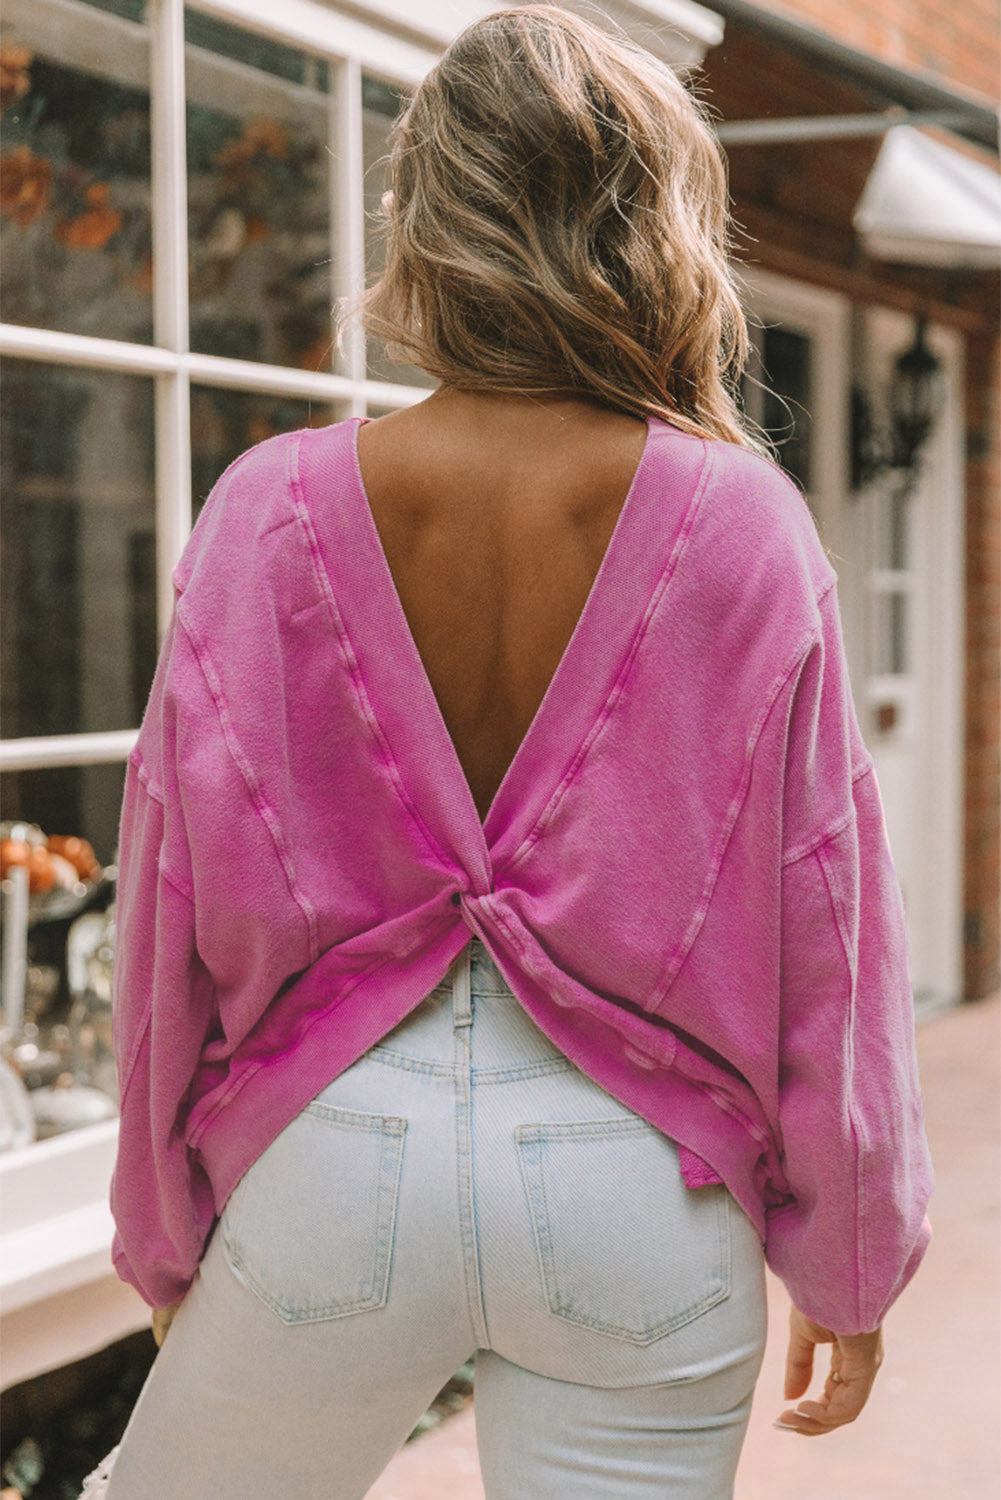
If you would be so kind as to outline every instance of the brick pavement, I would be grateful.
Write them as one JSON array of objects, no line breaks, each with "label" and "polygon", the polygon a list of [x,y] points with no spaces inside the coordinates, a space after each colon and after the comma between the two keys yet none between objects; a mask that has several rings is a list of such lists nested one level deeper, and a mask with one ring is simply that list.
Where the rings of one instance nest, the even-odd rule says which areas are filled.
[{"label": "brick pavement", "polygon": [[[1001,1279],[999,1261],[1001,1202],[999,1087],[1001,1080],[1001,994],[928,1017],[918,1025],[919,1067],[937,1185],[929,1209],[934,1235],[917,1276],[888,1315],[884,1328],[885,1359],[867,1405],[857,1422],[826,1436],[808,1439],[775,1430],[770,1424],[783,1408],[782,1389],[788,1299],[783,1287],[769,1272],[769,1338],[737,1479],[735,1500],[998,1500],[1001,1490],[998,1394],[1001,1372]],[[476,1454],[474,1415],[472,1406],[400,1450],[366,1500],[484,1500]],[[819,1392],[830,1357],[820,1350],[812,1389]]]}]

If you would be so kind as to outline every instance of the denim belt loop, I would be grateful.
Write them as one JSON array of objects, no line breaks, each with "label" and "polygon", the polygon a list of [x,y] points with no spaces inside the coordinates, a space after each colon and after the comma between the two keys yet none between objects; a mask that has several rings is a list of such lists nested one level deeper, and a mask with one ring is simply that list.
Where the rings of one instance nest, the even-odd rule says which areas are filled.
[{"label": "denim belt loop", "polygon": [[471,972],[472,942],[469,941],[454,961],[452,984],[453,1028],[466,1027],[470,1026],[473,1020],[472,1001]]}]

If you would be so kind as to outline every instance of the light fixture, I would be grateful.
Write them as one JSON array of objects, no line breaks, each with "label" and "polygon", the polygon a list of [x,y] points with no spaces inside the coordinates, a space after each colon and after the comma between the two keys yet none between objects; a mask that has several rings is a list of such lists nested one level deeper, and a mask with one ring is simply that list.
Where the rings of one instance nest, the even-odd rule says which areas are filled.
[{"label": "light fixture", "polygon": [[874,417],[870,399],[863,387],[857,383],[852,390],[851,419],[852,489],[858,490],[888,471],[898,471],[908,489],[915,483],[920,472],[922,451],[941,407],[943,388],[940,362],[925,341],[927,318],[918,316],[913,342],[896,360],[888,394],[889,423],[881,426]]}]

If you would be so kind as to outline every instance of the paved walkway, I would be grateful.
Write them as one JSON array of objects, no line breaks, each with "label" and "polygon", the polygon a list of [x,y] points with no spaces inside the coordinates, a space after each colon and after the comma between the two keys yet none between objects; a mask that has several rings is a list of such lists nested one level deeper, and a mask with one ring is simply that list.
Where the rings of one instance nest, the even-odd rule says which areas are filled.
[{"label": "paved walkway", "polygon": [[[997,1500],[1001,1491],[1001,1443],[997,1406],[1001,1360],[1001,1276],[999,1270],[1001,1191],[999,1088],[1001,1081],[1001,994],[929,1017],[918,1025],[918,1056],[928,1131],[936,1173],[936,1187],[929,1210],[934,1235],[918,1274],[889,1313],[884,1326],[885,1359],[867,1405],[857,1422],[824,1437],[804,1438],[775,1430],[770,1424],[784,1406],[782,1390],[789,1297],[769,1272],[769,1339],[737,1479],[736,1500]],[[473,1406],[401,1449],[366,1500],[484,1500],[476,1453]],[[830,1357],[820,1350],[812,1392],[820,1390]]]}]

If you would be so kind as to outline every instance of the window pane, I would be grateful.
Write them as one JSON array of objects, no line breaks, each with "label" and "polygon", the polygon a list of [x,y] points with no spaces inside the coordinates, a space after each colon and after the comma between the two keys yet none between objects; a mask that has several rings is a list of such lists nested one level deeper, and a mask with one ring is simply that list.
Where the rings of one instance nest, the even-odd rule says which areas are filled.
[{"label": "window pane", "polygon": [[3,391],[0,407],[0,525],[4,543],[0,560],[2,674],[0,715],[5,738],[134,728],[140,723],[156,662],[155,524],[153,482],[153,389],[150,381],[132,376],[8,360],[0,367]]},{"label": "window pane", "polygon": [[145,0],[83,0],[83,2],[98,9],[112,13],[130,20],[139,21],[144,20],[145,10]]},{"label": "window pane", "polygon": [[808,491],[810,487],[810,341],[807,336],[787,328],[774,327],[763,330],[763,381],[765,386],[762,425],[777,442],[781,464]]},{"label": "window pane", "polygon": [[909,538],[911,511],[909,486],[898,483],[891,488],[882,490],[875,498],[876,536],[876,554],[875,565],[880,568],[904,570],[909,567],[910,542]]},{"label": "window pane", "polygon": [[192,477],[193,511],[196,519],[213,485],[228,465],[251,446],[273,435],[306,427],[321,427],[340,420],[340,413],[326,404],[288,397],[193,386],[191,400]]},{"label": "window pane", "polygon": [[332,259],[330,119],[332,103],[328,65],[309,54],[255,36],[191,11],[186,13],[187,129],[191,349],[200,352],[315,370],[331,369],[334,289]]},{"label": "window pane", "polygon": [[875,655],[874,670],[877,675],[905,674],[910,670],[907,634],[909,610],[909,595],[901,591],[880,592],[874,596],[875,642]]},{"label": "window pane", "polygon": [[46,836],[61,834],[85,838],[91,845],[101,866],[113,863],[117,843],[126,766],[124,761],[91,765],[43,768],[26,771],[7,771],[0,774],[0,808],[4,820],[23,821],[38,825]]},{"label": "window pane", "polygon": [[61,0],[57,7],[42,0],[7,0],[0,58],[3,82],[3,145],[0,160],[0,317],[18,324],[148,343],[152,341],[152,269],[150,199],[149,45],[146,26],[91,5]]},{"label": "window pane", "polygon": [[[401,92],[378,79],[363,74],[363,140],[366,278],[369,286],[377,279],[385,263],[384,246],[377,219],[381,199],[388,186],[388,138],[391,127],[405,100]],[[438,383],[415,366],[393,363],[378,340],[369,339],[367,343],[367,371],[369,378],[430,387]]]}]

